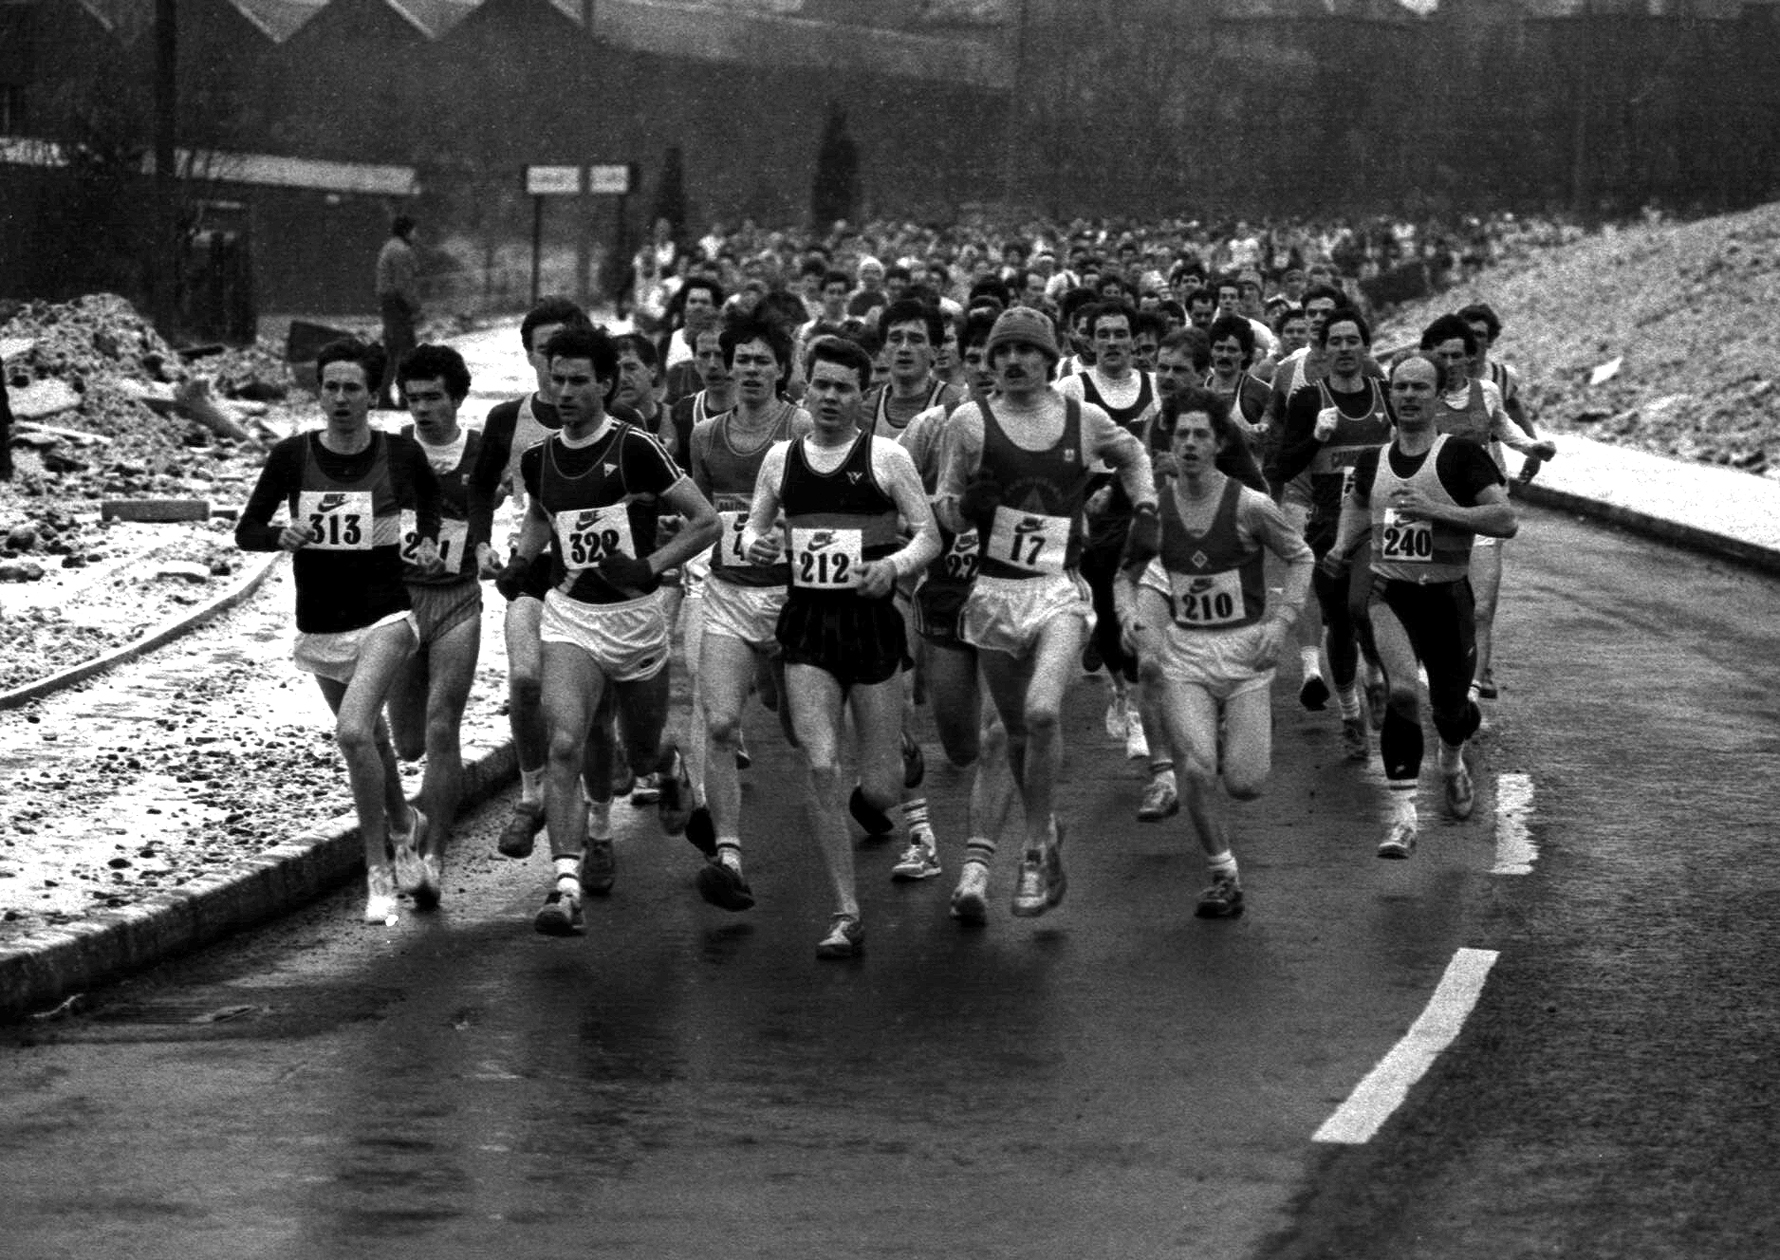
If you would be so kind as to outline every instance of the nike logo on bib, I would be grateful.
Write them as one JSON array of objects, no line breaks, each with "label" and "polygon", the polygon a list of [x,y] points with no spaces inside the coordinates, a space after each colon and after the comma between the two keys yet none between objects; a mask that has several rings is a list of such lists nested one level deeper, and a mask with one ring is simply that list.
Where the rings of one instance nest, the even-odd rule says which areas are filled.
[{"label": "nike logo on bib", "polygon": [[323,496],[316,506],[315,511],[324,513],[333,511],[346,505],[348,501],[346,495],[342,493],[330,493]]}]

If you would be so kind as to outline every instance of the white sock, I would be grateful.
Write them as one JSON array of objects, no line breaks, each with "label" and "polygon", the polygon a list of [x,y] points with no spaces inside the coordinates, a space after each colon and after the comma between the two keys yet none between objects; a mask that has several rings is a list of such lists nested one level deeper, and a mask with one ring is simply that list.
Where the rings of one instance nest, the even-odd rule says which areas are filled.
[{"label": "white sock", "polygon": [[1207,860],[1209,869],[1213,874],[1226,873],[1233,878],[1238,877],[1238,866],[1232,852],[1227,849],[1221,853],[1209,856]]},{"label": "white sock", "polygon": [[1404,822],[1413,827],[1417,825],[1416,798],[1416,782],[1412,780],[1390,782],[1390,798],[1394,821]]},{"label": "white sock", "polygon": [[589,801],[587,806],[588,833],[590,838],[605,839],[611,838],[611,827],[610,823],[611,801]]},{"label": "white sock", "polygon": [[1356,719],[1360,716],[1361,708],[1357,683],[1343,688],[1337,687],[1336,692],[1341,715],[1344,720],[1351,720]]},{"label": "white sock", "polygon": [[1320,662],[1320,650],[1315,647],[1301,647],[1300,652],[1302,670],[1304,678],[1321,677]]},{"label": "white sock", "polygon": [[1462,767],[1462,746],[1451,746],[1440,740],[1438,756],[1438,765],[1443,774],[1449,776],[1456,774]]},{"label": "white sock", "polygon": [[521,798],[524,803],[542,805],[544,800],[544,785],[546,773],[545,768],[541,767],[536,770],[528,771],[522,769],[520,773],[522,794]]},{"label": "white sock", "polygon": [[580,856],[557,856],[552,860],[557,880],[567,879],[578,880],[580,868]]}]

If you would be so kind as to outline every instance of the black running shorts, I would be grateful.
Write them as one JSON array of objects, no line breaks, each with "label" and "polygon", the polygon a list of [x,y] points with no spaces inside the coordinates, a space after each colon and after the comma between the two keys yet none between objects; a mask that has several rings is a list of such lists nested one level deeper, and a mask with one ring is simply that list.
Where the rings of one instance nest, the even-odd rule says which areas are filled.
[{"label": "black running shorts", "polygon": [[782,648],[785,665],[811,665],[832,674],[843,686],[874,685],[888,680],[910,663],[904,622],[892,596],[869,600],[850,593],[811,592],[793,587],[777,620],[776,637]]}]

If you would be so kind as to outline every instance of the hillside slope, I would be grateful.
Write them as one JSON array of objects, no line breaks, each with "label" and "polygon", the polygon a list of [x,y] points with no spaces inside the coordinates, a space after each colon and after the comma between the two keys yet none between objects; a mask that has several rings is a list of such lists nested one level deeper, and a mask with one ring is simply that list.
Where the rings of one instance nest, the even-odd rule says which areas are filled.
[{"label": "hillside slope", "polygon": [[[1478,299],[1491,302],[1506,325],[1496,352],[1520,370],[1533,416],[1544,426],[1691,460],[1735,466],[1757,474],[1780,476],[1780,203],[1693,222],[1613,229],[1488,270],[1476,282],[1396,312],[1378,332],[1381,346],[1410,342],[1433,317]],[[1588,384],[1595,369],[1620,358],[1617,374],[1600,386]]]}]

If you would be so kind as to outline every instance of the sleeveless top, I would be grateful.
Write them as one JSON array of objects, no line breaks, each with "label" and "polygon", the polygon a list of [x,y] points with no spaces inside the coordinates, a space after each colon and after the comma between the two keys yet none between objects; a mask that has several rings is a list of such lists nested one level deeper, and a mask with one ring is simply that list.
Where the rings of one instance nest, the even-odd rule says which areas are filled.
[{"label": "sleeveless top", "polygon": [[[972,527],[956,533],[936,519],[940,536],[941,547],[939,555],[929,564],[923,586],[954,588],[967,593],[973,585],[979,569],[980,548],[978,531]],[[946,406],[945,416],[948,422],[965,400],[960,400]],[[930,495],[934,488],[931,483],[925,486]]]},{"label": "sleeveless top", "polygon": [[322,436],[312,432],[303,445],[303,466],[298,488],[288,496],[287,508],[293,524],[308,526],[311,540],[293,557],[299,627],[325,624],[331,631],[361,628],[412,606],[401,576],[401,514],[393,477],[389,435],[373,430],[370,464],[366,473],[354,482],[332,477],[321,465],[316,454]]},{"label": "sleeveless top", "polygon": [[1168,580],[1172,617],[1178,626],[1199,630],[1225,630],[1251,625],[1262,619],[1267,604],[1263,549],[1255,542],[1243,542],[1237,523],[1237,508],[1244,487],[1236,479],[1228,477],[1212,522],[1203,533],[1193,533],[1185,523],[1174,492],[1163,495],[1161,508],[1162,542],[1159,560]]},{"label": "sleeveless top", "polygon": [[1402,486],[1416,486],[1434,501],[1460,507],[1438,477],[1437,464],[1441,449],[1451,438],[1447,434],[1438,435],[1416,472],[1406,479],[1397,475],[1391,465],[1389,446],[1379,452],[1377,471],[1370,497],[1373,548],[1371,567],[1375,577],[1421,584],[1453,582],[1467,577],[1474,534],[1449,524],[1422,519],[1406,522],[1388,504],[1393,491]]},{"label": "sleeveless top", "polygon": [[[890,416],[891,387],[887,384],[878,388],[877,397],[871,408],[873,420],[869,431],[894,440],[907,427],[908,421],[898,424]],[[949,386],[946,381],[935,381],[929,388],[927,396],[910,416],[910,420],[916,415],[937,405]]]},{"label": "sleeveless top", "polygon": [[789,537],[790,583],[794,590],[810,594],[849,594],[860,584],[860,562],[879,559],[900,549],[899,514],[894,502],[876,481],[871,460],[873,433],[861,430],[842,464],[831,473],[813,470],[804,456],[805,438],[799,437],[789,443],[779,495]]},{"label": "sleeveless top", "polygon": [[995,511],[988,539],[980,551],[979,572],[983,576],[1024,579],[1076,570],[1082,541],[1081,514],[1090,473],[1082,458],[1082,415],[1079,401],[1066,397],[1063,431],[1056,444],[1039,452],[1023,449],[1007,435],[986,399],[979,401],[984,423],[981,467],[997,475],[1003,498]]},{"label": "sleeveless top", "polygon": [[506,466],[502,474],[502,483],[514,486],[516,501],[522,488],[520,476],[520,460],[527,449],[554,435],[558,431],[545,425],[538,419],[534,410],[535,393],[528,393],[519,403]]},{"label": "sleeveless top", "polygon": [[[427,575],[415,563],[419,541],[417,517],[412,502],[403,502],[401,513],[401,554],[404,565],[404,581],[419,585],[451,585],[476,578],[477,565],[468,539],[468,480],[480,453],[482,436],[479,431],[466,429],[463,433],[463,450],[456,464],[448,469],[432,464],[439,486],[441,499],[441,520],[436,541],[445,569],[437,574]],[[413,424],[401,429],[402,436],[414,439],[431,462],[433,448],[418,439]]]},{"label": "sleeveless top", "polygon": [[1326,377],[1314,383],[1321,396],[1322,411],[1335,410],[1338,416],[1335,431],[1317,452],[1307,467],[1312,495],[1312,519],[1325,524],[1339,517],[1341,499],[1351,470],[1362,452],[1389,442],[1392,430],[1383,389],[1376,378],[1363,378],[1369,389],[1370,403],[1365,415],[1354,417],[1340,410]]},{"label": "sleeveless top", "polygon": [[719,538],[710,555],[712,578],[737,586],[766,587],[785,586],[791,577],[788,560],[765,566],[750,563],[742,539],[750,515],[754,491],[762,463],[773,444],[791,437],[790,420],[796,408],[783,400],[766,437],[753,452],[739,452],[728,439],[733,411],[723,413],[713,420],[709,450],[704,465],[710,479],[713,504],[717,510],[720,524]]},{"label": "sleeveless top", "polygon": [[1127,407],[1115,408],[1101,395],[1094,382],[1094,373],[1090,370],[1080,373],[1081,387],[1085,400],[1102,408],[1113,420],[1134,433],[1133,425],[1153,405],[1155,394],[1150,374],[1141,370],[1136,373],[1139,379],[1139,391],[1136,400]]}]

